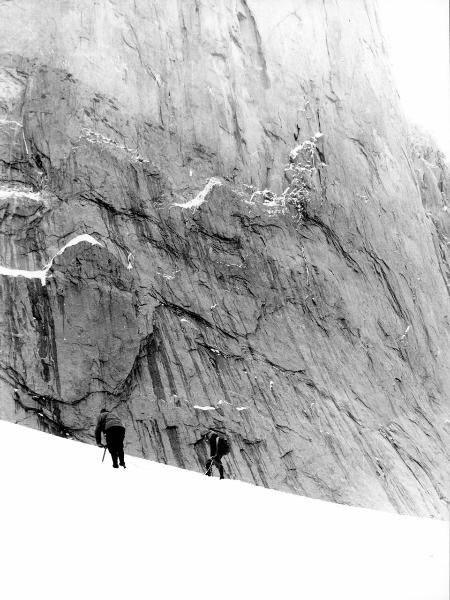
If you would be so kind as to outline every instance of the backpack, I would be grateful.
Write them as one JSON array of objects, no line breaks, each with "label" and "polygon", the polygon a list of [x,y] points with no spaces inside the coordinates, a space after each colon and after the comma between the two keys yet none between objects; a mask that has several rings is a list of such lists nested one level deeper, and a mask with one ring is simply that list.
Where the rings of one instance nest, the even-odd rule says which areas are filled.
[{"label": "backpack", "polygon": [[229,453],[231,449],[230,443],[227,437],[226,437],[222,435],[218,435],[217,438],[217,446],[218,454],[222,456],[223,456]]}]

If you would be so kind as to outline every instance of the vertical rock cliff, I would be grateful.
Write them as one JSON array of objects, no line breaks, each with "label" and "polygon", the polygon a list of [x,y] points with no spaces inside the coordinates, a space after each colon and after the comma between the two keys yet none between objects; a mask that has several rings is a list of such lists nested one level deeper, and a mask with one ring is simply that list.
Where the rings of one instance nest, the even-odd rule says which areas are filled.
[{"label": "vertical rock cliff", "polygon": [[226,468],[232,477],[328,500],[428,516],[446,515],[450,378],[448,169],[439,151],[419,141],[403,120],[390,74],[373,0],[287,0],[94,0],[15,0],[0,3],[0,413],[3,418],[90,442],[99,408],[116,406],[127,422],[127,452],[200,471],[207,454],[203,436],[208,427],[225,427],[233,442]]}]

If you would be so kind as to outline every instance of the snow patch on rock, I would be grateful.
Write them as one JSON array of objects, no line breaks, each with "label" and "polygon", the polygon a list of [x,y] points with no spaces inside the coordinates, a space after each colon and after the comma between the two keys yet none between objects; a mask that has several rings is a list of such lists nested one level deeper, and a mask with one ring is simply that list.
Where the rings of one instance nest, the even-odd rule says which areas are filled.
[{"label": "snow patch on rock", "polygon": [[128,265],[127,263],[127,268],[128,270],[132,270],[133,269],[134,255],[132,252],[129,252],[127,257]]},{"label": "snow patch on rock", "polygon": [[85,241],[93,245],[97,245],[102,246],[102,244],[89,234],[81,234],[72,239],[59,250],[41,270],[30,271],[26,270],[8,268],[0,265],[0,275],[15,277],[24,277],[28,279],[39,279],[44,287],[45,286],[48,273],[52,265],[55,258],[63,253],[66,249],[79,243]]},{"label": "snow patch on rock", "polygon": [[222,182],[217,178],[213,177],[212,179],[211,177],[202,191],[198,193],[196,197],[184,204],[180,203],[174,203],[173,206],[184,208],[182,209],[191,208],[196,209],[206,201],[207,196],[215,186],[221,186]]},{"label": "snow patch on rock", "polygon": [[15,198],[28,198],[39,202],[42,198],[41,192],[34,192],[30,189],[25,187],[21,188],[0,187],[0,199]]},{"label": "snow patch on rock", "polygon": [[82,128],[82,132],[78,141],[85,140],[91,144],[95,144],[103,146],[110,146],[124,152],[134,161],[150,164],[149,160],[141,156],[139,152],[136,148],[130,148],[119,142],[100,133],[86,128]]}]

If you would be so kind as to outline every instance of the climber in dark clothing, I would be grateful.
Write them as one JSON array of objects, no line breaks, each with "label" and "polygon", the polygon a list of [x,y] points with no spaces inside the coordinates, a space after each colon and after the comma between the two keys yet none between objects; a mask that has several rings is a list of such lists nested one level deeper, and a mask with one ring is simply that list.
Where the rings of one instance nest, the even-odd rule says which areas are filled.
[{"label": "climber in dark clothing", "polygon": [[102,409],[96,425],[95,434],[97,445],[103,447],[101,440],[101,435],[104,431],[106,439],[106,445],[111,455],[114,468],[118,468],[118,460],[120,465],[125,468],[124,455],[124,449],[123,445],[125,436],[125,428],[117,415],[104,409]]},{"label": "climber in dark clothing", "polygon": [[220,479],[224,479],[224,469],[221,461],[222,457],[230,451],[230,446],[227,438],[224,434],[213,431],[207,434],[206,438],[209,442],[210,446],[210,457],[206,463],[206,475],[211,477],[212,467],[214,466],[219,470]]}]

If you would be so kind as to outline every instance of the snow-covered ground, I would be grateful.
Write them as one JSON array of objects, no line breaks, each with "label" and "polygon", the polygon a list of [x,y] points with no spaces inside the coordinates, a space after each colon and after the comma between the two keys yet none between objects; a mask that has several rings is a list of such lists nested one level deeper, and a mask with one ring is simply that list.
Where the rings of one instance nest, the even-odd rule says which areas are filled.
[{"label": "snow-covered ground", "polygon": [[448,523],[337,505],[260,488],[240,482],[213,478],[128,456],[126,470],[113,469],[108,453],[102,464],[102,449],[0,421],[1,479],[0,506],[0,597],[6,600],[101,600],[177,599],[278,600],[446,600],[448,596]]}]

